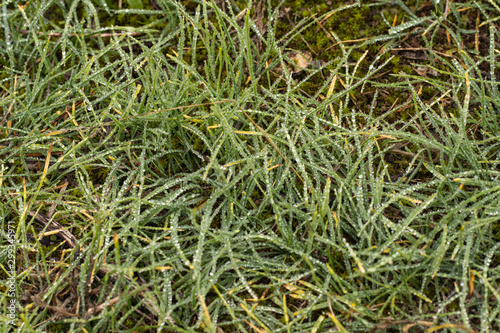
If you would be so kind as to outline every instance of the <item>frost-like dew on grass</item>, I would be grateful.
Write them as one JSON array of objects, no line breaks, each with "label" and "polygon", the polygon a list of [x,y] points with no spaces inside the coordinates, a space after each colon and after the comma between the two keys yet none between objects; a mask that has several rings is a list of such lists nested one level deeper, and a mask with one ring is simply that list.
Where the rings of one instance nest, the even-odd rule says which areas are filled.
[{"label": "frost-like dew on grass", "polygon": [[[103,304],[104,308],[85,322],[88,328],[105,331],[113,325],[125,329],[172,326],[188,332],[220,327],[225,331],[246,331],[250,323],[262,331],[315,331],[339,329],[325,316],[330,307],[346,331],[370,331],[390,315],[395,321],[409,319],[401,313],[412,313],[412,322],[428,322],[433,315],[435,326],[450,323],[485,331],[498,322],[499,306],[492,305],[497,291],[492,283],[496,278],[498,203],[498,120],[494,102],[499,99],[494,82],[496,26],[490,24],[489,51],[479,28],[479,55],[473,52],[435,53],[433,48],[446,38],[436,29],[444,16],[410,9],[400,1],[397,18],[381,10],[380,24],[389,34],[379,33],[364,41],[346,41],[332,21],[364,12],[373,14],[373,6],[360,4],[306,18],[282,35],[283,7],[264,8],[265,35],[259,28],[253,7],[243,10],[235,2],[203,3],[196,8],[159,0],[160,11],[126,9],[114,11],[114,25],[106,15],[112,3],[88,0],[61,4],[62,23],[41,16],[38,6],[25,6],[26,19],[19,8],[2,7],[6,47],[0,54],[8,66],[0,67],[4,94],[0,109],[12,111],[4,122],[0,115],[0,154],[4,165],[0,170],[0,204],[17,220],[27,222],[26,229],[42,227],[32,213],[53,211],[52,219],[77,238],[84,255],[78,261],[64,252],[55,259],[54,252],[30,252],[22,260],[27,282],[31,286],[50,285],[44,301],[52,306],[75,271],[78,294],[86,306]],[[326,54],[335,58],[320,73],[311,67],[302,73],[277,73],[282,58],[310,36],[320,23],[337,43],[312,57],[319,61]],[[458,22],[446,26],[451,43],[472,51],[476,47],[463,38],[464,32],[473,30],[459,6],[447,14]],[[31,326],[49,330],[50,307],[25,318]],[[438,75],[412,73],[406,54],[416,54],[410,65],[423,71],[421,55],[427,56]],[[490,22],[495,15],[490,3],[478,3],[479,22]],[[148,23],[147,29],[118,24],[138,15]],[[422,40],[421,50],[403,50],[401,42],[415,43],[417,36]],[[133,325],[129,319],[141,313],[157,313],[157,306],[162,318],[149,315]],[[478,68],[492,62],[489,79],[476,75]],[[17,248],[31,251],[38,246],[28,242]],[[52,267],[63,261],[54,271],[44,270],[42,260]],[[98,294],[84,295],[90,282]],[[18,33],[32,21],[31,34]],[[263,49],[256,55],[257,40],[263,41]],[[41,280],[31,273],[35,269],[45,275]],[[97,271],[101,266],[111,270],[110,275]],[[389,3],[384,0],[376,5],[383,10]],[[329,71],[329,80],[315,78]],[[121,295],[119,302],[111,304],[114,295]],[[393,174],[407,174],[393,182]],[[67,63],[59,66],[61,53]],[[322,28],[312,34],[321,38]],[[60,35],[48,38],[46,31]],[[43,176],[46,158],[49,167]],[[75,331],[81,323],[72,322]]]}]

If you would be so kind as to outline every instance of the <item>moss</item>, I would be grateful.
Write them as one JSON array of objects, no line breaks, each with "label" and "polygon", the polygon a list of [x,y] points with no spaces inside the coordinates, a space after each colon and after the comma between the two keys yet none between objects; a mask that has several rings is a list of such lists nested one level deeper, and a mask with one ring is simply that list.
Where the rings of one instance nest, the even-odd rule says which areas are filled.
[{"label": "moss", "polygon": [[421,98],[425,99],[429,99],[433,97],[436,93],[436,89],[430,86],[426,86],[422,88]]},{"label": "moss", "polygon": [[70,324],[62,323],[51,323],[47,325],[47,331],[53,333],[58,333],[69,332],[70,330]]},{"label": "moss", "polygon": [[195,150],[202,151],[205,147],[205,146],[204,142],[199,138],[197,136],[193,143],[193,147]]},{"label": "moss", "polygon": [[73,188],[70,192],[71,195],[75,197],[80,198],[84,196],[84,193],[78,188]]},{"label": "moss", "polygon": [[127,318],[125,322],[125,326],[128,327],[134,327],[137,322],[137,320],[138,319],[134,320],[131,318]]},{"label": "moss", "polygon": [[56,260],[60,260],[59,259],[63,253],[64,249],[60,247],[60,243],[64,241],[62,240],[55,235],[52,235],[46,239],[52,242],[51,243],[50,245],[41,245],[40,250],[42,255],[46,257],[55,258]]},{"label": "moss", "polygon": [[[394,74],[398,74],[399,68],[398,69],[400,62],[400,57],[398,56],[396,56],[392,58],[390,62],[394,67],[392,71]],[[389,56],[389,54],[384,54],[384,57],[388,58]]]},{"label": "moss", "polygon": [[93,184],[103,184],[105,181],[109,173],[109,169],[101,167],[97,167],[93,168],[89,166],[85,166],[85,168],[89,175],[90,179],[91,180]]}]

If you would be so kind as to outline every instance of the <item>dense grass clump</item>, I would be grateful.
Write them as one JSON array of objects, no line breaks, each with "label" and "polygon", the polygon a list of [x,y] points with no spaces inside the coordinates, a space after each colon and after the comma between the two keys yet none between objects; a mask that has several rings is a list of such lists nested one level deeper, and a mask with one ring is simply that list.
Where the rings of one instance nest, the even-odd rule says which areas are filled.
[{"label": "dense grass clump", "polygon": [[0,187],[2,304],[5,315],[15,303],[12,320],[6,315],[0,325],[4,330],[58,332],[241,332],[366,332],[407,331],[492,332],[500,330],[500,181],[499,6],[493,1],[379,1],[367,3],[344,1],[256,1],[139,1],[75,0],[70,2],[50,0],[22,4],[7,0],[0,8]]}]

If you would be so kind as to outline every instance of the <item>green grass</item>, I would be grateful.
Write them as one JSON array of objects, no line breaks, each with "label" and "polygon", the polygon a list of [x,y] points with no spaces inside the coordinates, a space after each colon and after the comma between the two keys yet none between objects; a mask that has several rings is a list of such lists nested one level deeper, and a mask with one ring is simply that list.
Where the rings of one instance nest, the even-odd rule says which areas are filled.
[{"label": "green grass", "polygon": [[[287,1],[280,3],[145,1],[141,5],[136,1],[114,2],[103,0],[29,2],[26,6],[8,0],[0,5],[0,187],[2,308],[6,315],[11,299],[17,300],[14,325],[2,315],[2,330],[53,332],[402,332],[500,332],[500,182],[499,5],[489,0],[466,2],[380,1],[367,3]],[[304,70],[295,69],[293,51],[310,52],[315,63]],[[9,272],[9,230],[15,233],[15,273]],[[14,276],[16,297],[8,297],[8,278]]]}]

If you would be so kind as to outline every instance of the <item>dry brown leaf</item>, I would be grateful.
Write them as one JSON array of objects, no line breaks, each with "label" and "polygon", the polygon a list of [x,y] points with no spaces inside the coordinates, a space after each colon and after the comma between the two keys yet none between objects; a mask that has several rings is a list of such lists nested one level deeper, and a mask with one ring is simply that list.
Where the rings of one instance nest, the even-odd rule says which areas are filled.
[{"label": "dry brown leaf", "polygon": [[[288,58],[293,62],[286,66],[288,71],[293,74],[296,74],[301,72],[305,69],[310,65],[312,61],[312,57],[311,53],[307,51],[300,52],[302,53],[296,52],[292,52],[288,54]],[[282,65],[278,65],[275,69],[278,73],[283,73]]]},{"label": "dry brown leaf", "polygon": [[298,73],[302,71],[306,68],[308,67],[311,62],[312,58],[311,53],[307,52],[308,51],[304,51],[300,53],[293,52],[295,53],[293,55],[292,53],[289,57],[294,63],[294,67],[292,70],[293,73]]}]

